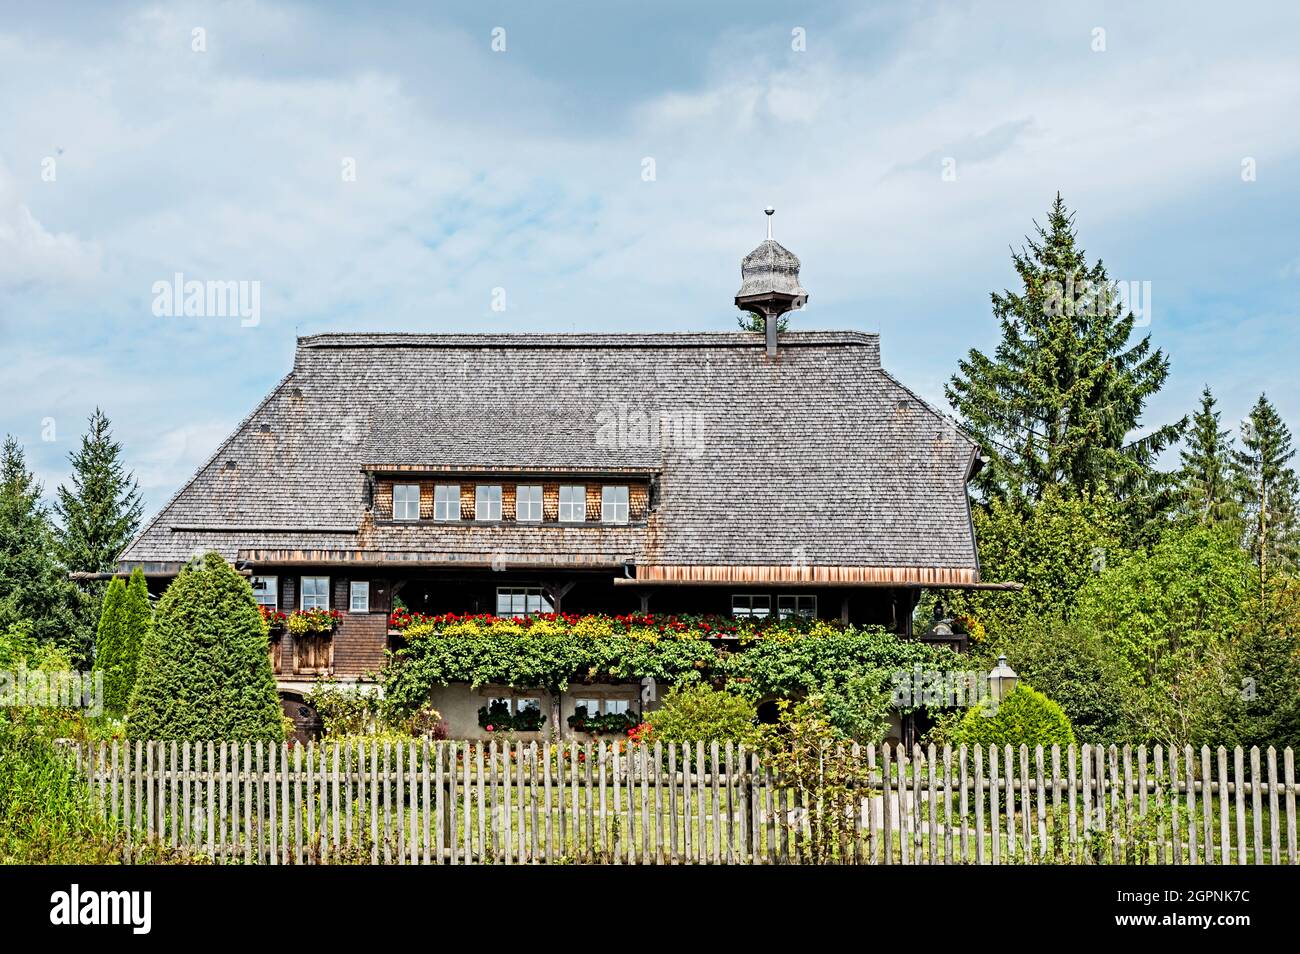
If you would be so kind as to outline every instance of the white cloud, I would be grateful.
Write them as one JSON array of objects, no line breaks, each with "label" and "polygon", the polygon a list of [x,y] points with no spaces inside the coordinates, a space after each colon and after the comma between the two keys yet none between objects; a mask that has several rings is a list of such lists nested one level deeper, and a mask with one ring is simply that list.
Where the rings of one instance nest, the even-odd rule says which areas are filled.
[{"label": "white cloud", "polygon": [[[100,268],[100,251],[94,243],[84,242],[75,235],[67,232],[51,232],[36,219],[28,205],[22,200],[16,178],[0,164],[0,289],[39,284],[83,283],[96,276]],[[39,188],[41,179],[32,176]]]}]

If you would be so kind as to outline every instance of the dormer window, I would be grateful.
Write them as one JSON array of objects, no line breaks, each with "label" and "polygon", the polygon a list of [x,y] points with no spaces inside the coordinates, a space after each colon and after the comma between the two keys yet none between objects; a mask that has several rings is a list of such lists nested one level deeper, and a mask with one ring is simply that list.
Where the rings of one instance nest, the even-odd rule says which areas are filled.
[{"label": "dormer window", "polygon": [[516,520],[520,522],[541,522],[543,515],[543,487],[539,485],[518,485],[516,491]]},{"label": "dormer window", "polygon": [[416,521],[420,516],[420,489],[418,484],[404,485],[394,485],[393,492],[393,520]]},{"label": "dormer window", "polygon": [[478,485],[475,489],[475,519],[479,521],[491,521],[500,520],[502,515],[502,487],[498,485]]},{"label": "dormer window", "polygon": [[629,519],[629,489],[627,485],[621,486],[606,486],[602,488],[602,500],[601,521],[607,523],[627,523]]},{"label": "dormer window", "polygon": [[451,521],[460,520],[460,485],[440,485],[435,486],[434,516],[436,520]]},{"label": "dormer window", "polygon": [[585,521],[586,513],[586,488],[582,485],[562,485],[559,489],[559,521],[575,523]]}]

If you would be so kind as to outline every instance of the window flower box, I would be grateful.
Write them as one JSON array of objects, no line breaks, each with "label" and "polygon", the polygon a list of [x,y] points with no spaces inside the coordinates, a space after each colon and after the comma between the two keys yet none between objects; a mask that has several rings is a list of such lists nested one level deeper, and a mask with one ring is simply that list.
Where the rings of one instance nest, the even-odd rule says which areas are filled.
[{"label": "window flower box", "polygon": [[567,723],[572,730],[580,733],[624,735],[641,723],[639,715],[633,712],[588,715],[586,706],[579,705],[572,716],[568,717]]},{"label": "window flower box", "polygon": [[307,610],[296,610],[287,617],[286,627],[290,633],[296,636],[308,634],[331,633],[341,618],[341,614],[338,610],[311,609]]}]

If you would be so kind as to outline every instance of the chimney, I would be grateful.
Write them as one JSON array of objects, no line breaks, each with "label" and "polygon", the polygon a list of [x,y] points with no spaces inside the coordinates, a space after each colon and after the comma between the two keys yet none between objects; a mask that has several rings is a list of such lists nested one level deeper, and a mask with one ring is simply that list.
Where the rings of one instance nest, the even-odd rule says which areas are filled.
[{"label": "chimney", "polygon": [[764,211],[768,219],[768,238],[745,257],[742,263],[742,285],[735,297],[735,304],[738,308],[762,315],[764,319],[767,356],[774,357],[777,352],[777,327],[780,316],[802,307],[808,299],[808,294],[799,281],[800,262],[797,257],[772,239],[772,219],[775,209],[769,206]]}]

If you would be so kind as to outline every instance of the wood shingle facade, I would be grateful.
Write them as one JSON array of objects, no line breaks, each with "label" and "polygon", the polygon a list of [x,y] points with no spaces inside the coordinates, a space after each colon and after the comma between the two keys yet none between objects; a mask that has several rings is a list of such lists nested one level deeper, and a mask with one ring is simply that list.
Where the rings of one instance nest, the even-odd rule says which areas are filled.
[{"label": "wood shingle facade", "polygon": [[382,666],[393,599],[425,612],[493,612],[513,606],[581,612],[802,612],[907,631],[920,588],[981,586],[965,485],[978,463],[971,440],[881,368],[878,336],[856,332],[782,333],[776,355],[768,354],[762,334],[518,335],[329,334],[300,338],[293,369],[121,554],[120,569],[143,566],[159,584],[194,555],[214,549],[261,583],[264,600],[286,613],[311,605],[338,610],[342,617],[333,636],[298,644],[285,632],[273,649],[284,687],[304,687],[319,674],[358,680]]}]

